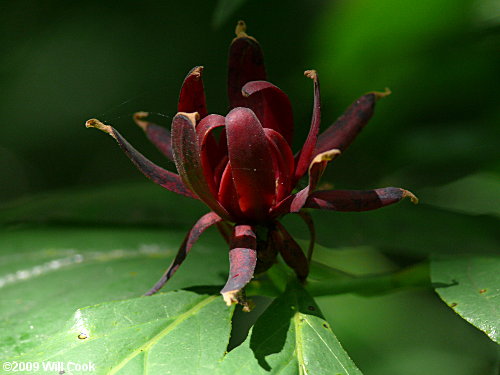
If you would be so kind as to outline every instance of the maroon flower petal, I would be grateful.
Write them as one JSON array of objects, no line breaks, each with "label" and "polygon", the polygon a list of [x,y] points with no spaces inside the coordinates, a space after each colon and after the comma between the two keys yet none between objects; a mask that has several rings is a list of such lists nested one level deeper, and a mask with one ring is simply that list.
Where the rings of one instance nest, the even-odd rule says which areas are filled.
[{"label": "maroon flower petal", "polygon": [[225,117],[217,114],[210,114],[200,121],[196,126],[196,131],[198,138],[199,145],[203,148],[203,143],[206,142],[208,136],[215,128],[219,127],[223,127],[225,124]]},{"label": "maroon flower petal", "polygon": [[212,114],[207,116],[197,124],[196,131],[198,138],[198,142],[200,149],[202,167],[205,177],[214,196],[217,196],[218,192],[218,187],[215,180],[214,175],[215,170],[224,155],[219,152],[219,146],[212,132],[214,129],[225,126],[225,117],[218,115]]},{"label": "maroon flower petal", "polygon": [[327,166],[327,164],[341,154],[341,151],[337,149],[331,149],[315,156],[311,163],[309,167],[309,185],[311,192],[315,190],[319,181],[323,174]]},{"label": "maroon flower petal", "polygon": [[364,95],[354,102],[335,123],[325,130],[319,137],[314,154],[316,155],[330,149],[335,148],[339,149],[343,151],[349,146],[357,135],[369,121],[373,114],[376,101],[390,94],[390,90],[386,89],[384,93],[375,92]]},{"label": "maroon flower petal", "polygon": [[309,195],[315,190],[320,179],[328,163],[340,154],[340,151],[336,149],[333,149],[320,154],[315,157],[311,163],[309,167],[309,182],[308,186],[297,193],[291,203],[290,212],[299,212],[304,205]]},{"label": "maroon flower petal", "polygon": [[242,289],[250,282],[253,277],[257,259],[257,243],[256,236],[252,227],[248,225],[239,225],[235,226],[231,244],[231,249],[229,253],[230,263],[230,273],[226,284],[221,292],[227,305],[235,303],[240,303],[247,306]]},{"label": "maroon flower petal", "polygon": [[308,261],[300,246],[282,225],[278,221],[276,230],[272,232],[274,242],[278,247],[278,249],[286,264],[293,269],[300,280],[305,280],[309,272],[309,266]]},{"label": "maroon flower petal", "polygon": [[178,112],[183,112],[190,113],[197,112],[202,120],[207,114],[206,102],[202,76],[203,66],[197,66],[189,72],[184,81],[180,92],[178,106]]},{"label": "maroon flower petal", "polygon": [[143,129],[146,135],[151,142],[155,145],[158,150],[170,160],[173,161],[173,157],[171,141],[171,135],[169,130],[161,126],[155,124],[146,120],[149,115],[149,112],[138,112],[134,114],[133,118],[137,125]]},{"label": "maroon flower petal", "polygon": [[271,208],[269,215],[272,219],[276,219],[283,215],[287,214],[291,212],[291,205],[296,198],[297,194],[293,194],[288,196],[284,199],[279,202],[275,206]]},{"label": "maroon flower petal", "polygon": [[250,109],[238,107],[232,110],[226,117],[226,127],[229,161],[231,165],[234,183],[239,199],[239,206],[246,217],[252,220],[267,220],[267,213],[275,199],[275,174],[268,140],[258,119]]},{"label": "maroon flower petal", "polygon": [[253,110],[259,120],[264,128],[274,129],[285,138],[290,146],[292,142],[293,132],[293,120],[292,107],[288,96],[276,86],[266,81],[252,81],[245,84],[242,89],[243,95],[248,98],[247,102],[245,106]]},{"label": "maroon flower petal", "polygon": [[240,106],[245,106],[246,100],[243,96],[241,91],[243,86],[249,81],[266,80],[266,74],[262,51],[259,44],[256,39],[246,34],[246,26],[243,21],[239,21],[236,30],[236,38],[232,41],[229,52],[228,73],[228,95],[231,109]]},{"label": "maroon flower petal", "polygon": [[230,218],[227,212],[221,205],[214,196],[205,177],[202,166],[201,158],[195,126],[197,113],[193,113],[189,114],[180,112],[174,118],[172,122],[172,141],[175,164],[180,175],[185,184],[206,204],[215,212],[220,216],[226,219]]},{"label": "maroon flower petal", "polygon": [[310,236],[310,241],[307,254],[307,260],[309,265],[312,259],[312,255],[314,250],[314,246],[316,242],[316,233],[314,224],[312,216],[309,212],[305,211],[300,211],[299,214],[302,220],[304,221],[308,228]]},{"label": "maroon flower petal", "polygon": [[313,111],[310,130],[307,138],[298,156],[295,174],[295,181],[298,181],[306,172],[312,159],[313,153],[316,146],[320,126],[321,114],[320,91],[318,76],[316,70],[309,70],[304,73],[306,77],[313,79],[314,85],[314,96]]},{"label": "maroon flower petal", "polygon": [[159,291],[164,285],[173,275],[183,262],[193,246],[204,231],[211,226],[215,224],[220,223],[222,219],[218,215],[211,211],[210,213],[206,214],[199,219],[187,234],[178,251],[176,256],[168,268],[160,279],[145,295],[151,295]]},{"label": "maroon flower petal", "polygon": [[264,131],[269,143],[273,160],[273,164],[275,172],[276,188],[276,203],[280,201],[288,195],[292,189],[292,180],[294,169],[294,159],[293,154],[286,140],[276,131],[272,129],[264,128]]},{"label": "maroon flower petal", "polygon": [[95,119],[91,119],[86,122],[86,128],[96,128],[107,133],[114,138],[127,156],[143,174],[157,184],[171,191],[192,198],[197,198],[182,181],[179,175],[166,170],[158,166],[149,160],[140,153],[127,142],[116,129]]},{"label": "maroon flower petal", "polygon": [[319,191],[312,193],[309,197],[304,207],[309,208],[314,208],[341,211],[366,211],[376,209],[399,202],[402,199],[408,197],[414,205],[418,203],[418,198],[412,193],[404,189],[391,187],[362,191],[352,190],[341,190]]},{"label": "maroon flower petal", "polygon": [[234,183],[231,166],[228,162],[226,166],[221,178],[219,190],[218,197],[219,202],[229,211],[231,215],[234,219],[243,218],[244,216],[241,210],[239,205],[239,201],[238,197]]},{"label": "maroon flower petal", "polygon": [[[227,155],[227,153],[219,162],[214,169],[214,176],[215,186],[219,186],[219,192],[220,190],[222,177],[224,172],[227,167],[229,159]],[[232,180],[232,176],[231,174],[231,178]],[[227,148],[227,143],[226,146]]]}]

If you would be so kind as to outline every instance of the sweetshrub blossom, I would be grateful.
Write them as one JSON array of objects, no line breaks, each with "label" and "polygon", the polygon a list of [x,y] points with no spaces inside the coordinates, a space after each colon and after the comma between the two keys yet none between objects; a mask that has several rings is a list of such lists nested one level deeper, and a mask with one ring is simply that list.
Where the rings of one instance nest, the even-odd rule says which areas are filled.
[{"label": "sweetshrub blossom", "polygon": [[[147,121],[147,113],[139,112],[133,117],[155,146],[168,158],[175,162],[178,174],[166,170],[154,164],[136,150],[113,128],[94,119],[87,121],[86,126],[103,130],[114,138],[125,153],[142,173],[159,185],[176,193],[203,201],[212,211],[199,219],[186,236],[173,262],[158,282],[146,295],[156,293],[176,271],[203,231],[212,225],[216,225],[230,246],[230,272],[228,280],[221,292],[228,304],[238,302],[246,305],[243,289],[256,273],[264,272],[275,262],[278,252],[302,281],[307,277],[314,238],[314,228],[311,217],[303,208],[324,209],[338,211],[362,211],[375,209],[395,203],[408,196],[416,204],[417,198],[407,190],[391,187],[364,191],[348,190],[315,190],[327,164],[346,149],[373,114],[375,102],[389,93],[369,93],[356,100],[336,122],[318,136],[320,125],[320,91],[317,73],[311,69],[304,74],[314,82],[314,103],[310,130],[301,150],[294,155],[292,151],[293,121],[291,104],[286,94],[267,80],[260,43],[245,33],[245,24],[240,21],[236,29],[236,37],[231,43],[229,57],[228,88],[230,111],[226,116],[207,113],[201,66],[192,69],[183,82],[178,103],[178,112],[173,119],[171,131]],[[298,213],[304,219],[312,234],[311,244],[307,256],[279,221],[280,217],[289,213]],[[296,191],[297,183],[308,171],[308,184],[304,189]]]}]

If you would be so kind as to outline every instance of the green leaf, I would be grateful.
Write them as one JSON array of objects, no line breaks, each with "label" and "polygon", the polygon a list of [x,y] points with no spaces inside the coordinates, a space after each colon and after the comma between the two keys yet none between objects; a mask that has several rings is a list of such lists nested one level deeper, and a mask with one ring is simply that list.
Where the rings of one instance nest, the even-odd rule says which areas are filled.
[{"label": "green leaf", "polygon": [[419,375],[423,373],[429,375],[498,375],[498,345],[447,307],[433,291],[411,291],[392,293],[366,298],[350,294],[328,297],[321,297],[316,300],[328,321],[332,323],[336,335],[360,369],[368,374],[379,375]]},{"label": "green leaf", "polygon": [[96,369],[95,374],[162,374],[169,373],[179,375],[205,374],[211,373],[224,354],[229,340],[231,325],[232,308],[227,307],[220,296],[201,295],[185,291],[177,291],[159,295],[101,304],[77,310],[71,320],[53,337],[29,353],[15,360],[34,362],[73,362],[94,364]]},{"label": "green leaf", "polygon": [[439,296],[456,312],[463,318],[476,327],[487,334],[494,341],[500,344],[500,256],[459,256],[434,258],[431,262],[431,279]]},{"label": "green leaf", "polygon": [[493,173],[478,173],[458,180],[446,185],[432,189],[427,189],[419,195],[425,203],[453,211],[468,213],[473,215],[484,214],[500,217],[500,176]]},{"label": "green leaf", "polygon": [[[186,232],[168,229],[106,228],[86,228],[56,227],[56,228],[4,230],[0,232],[0,328],[3,333],[0,342],[0,351],[2,358],[10,358],[25,353],[49,339],[60,331],[61,326],[78,308],[104,302],[142,296],[160,277],[174,256]],[[203,285],[222,286],[227,278],[228,266],[227,246],[214,229],[210,229],[201,237],[177,273],[165,286],[164,291]]]},{"label": "green leaf", "polygon": [[323,317],[314,301],[296,281],[292,279],[283,295],[276,299],[257,321],[244,342],[226,355],[217,373],[219,375],[232,374],[286,374],[343,375],[362,374],[341,346],[328,324]]}]

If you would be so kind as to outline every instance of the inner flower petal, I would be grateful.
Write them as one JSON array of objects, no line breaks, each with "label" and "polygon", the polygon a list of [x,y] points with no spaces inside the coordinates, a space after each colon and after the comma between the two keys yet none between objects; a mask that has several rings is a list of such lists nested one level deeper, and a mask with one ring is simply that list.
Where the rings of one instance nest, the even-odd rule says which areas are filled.
[{"label": "inner flower petal", "polygon": [[273,205],[275,198],[275,173],[268,140],[259,121],[253,112],[247,108],[238,107],[232,110],[226,117],[226,129],[229,161],[231,165],[234,184],[239,198],[239,205],[245,216],[252,220],[267,220],[269,208]]},{"label": "inner flower petal", "polygon": [[220,216],[225,219],[229,218],[227,211],[222,207],[213,194],[205,177],[202,166],[201,158],[195,126],[196,113],[189,114],[180,112],[174,118],[172,122],[172,141],[175,164],[180,175],[185,184],[189,186],[191,190],[215,212]]},{"label": "inner flower petal", "polygon": [[280,133],[291,146],[293,134],[293,120],[292,107],[288,96],[276,86],[266,81],[253,81],[247,83],[242,89],[243,95],[248,98],[246,107],[252,109],[260,121],[263,127],[273,129]]}]

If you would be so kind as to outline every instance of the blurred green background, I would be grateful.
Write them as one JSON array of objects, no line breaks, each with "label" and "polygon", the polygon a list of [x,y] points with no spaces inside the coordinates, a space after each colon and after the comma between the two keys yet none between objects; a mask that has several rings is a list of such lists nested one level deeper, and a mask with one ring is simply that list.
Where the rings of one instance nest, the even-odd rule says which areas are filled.
[{"label": "blurred green background", "polygon": [[138,109],[159,113],[158,121],[168,126],[176,107],[177,96],[184,76],[195,65],[205,65],[204,77],[210,112],[226,113],[225,84],[227,47],[233,36],[234,25],[239,18],[246,19],[249,33],[257,38],[263,46],[270,80],[288,93],[294,105],[297,147],[308,130],[312,101],[311,83],[301,75],[305,69],[314,68],[319,71],[323,97],[323,127],[329,125],[353,101],[363,93],[390,87],[394,94],[379,103],[375,117],[349,151],[329,169],[331,179],[338,187],[361,188],[388,184],[416,189],[450,181],[478,170],[498,170],[499,100],[500,67],[498,1],[444,0],[402,1],[243,1],[239,7],[233,2],[104,1],[1,1],[0,49],[1,101],[2,125],[0,129],[0,198],[4,200],[30,193],[65,187],[107,184],[116,181],[135,181],[141,178],[108,138],[84,128],[85,119],[96,117],[113,124],[140,149],[157,162],[164,162],[129,118]]},{"label": "blurred green background", "polygon": [[[498,251],[498,237],[485,232],[495,224],[489,215],[498,215],[500,160],[500,2],[463,0],[237,1],[55,1],[25,1],[1,1],[0,48],[0,180],[0,203],[42,192],[75,189],[81,190],[124,182],[139,182],[144,180],[109,137],[84,127],[85,120],[94,117],[114,125],[135,146],[153,160],[172,169],[131,120],[131,115],[139,109],[155,113],[157,121],[167,127],[176,110],[177,96],[184,76],[195,65],[205,65],[204,80],[210,112],[225,114],[228,104],[225,96],[227,51],[238,18],[247,21],[248,33],[259,40],[264,50],[269,79],[289,95],[294,109],[297,149],[308,132],[312,105],[312,84],[303,75],[304,69],[317,69],[321,80],[323,129],[335,120],[350,103],[364,93],[389,87],[394,94],[378,103],[374,118],[348,151],[329,168],[324,179],[339,188],[358,189],[397,185],[411,190],[421,198],[423,205],[410,213],[410,207],[391,223],[399,233],[399,219],[412,234],[405,237],[404,253],[393,250],[398,245],[388,232],[373,225],[359,230],[378,240],[373,245],[393,255],[386,267],[438,248],[462,251]],[[417,292],[372,298],[345,296],[321,299],[321,305],[346,349],[366,374],[493,374],[497,348],[477,330],[460,319],[433,294]],[[426,215],[426,197],[440,207],[473,215],[475,227],[445,211]],[[333,242],[320,235],[328,246],[354,245],[341,226]],[[350,222],[359,219],[347,214],[343,218]],[[330,222],[325,218],[320,226],[327,228]],[[362,244],[364,239],[350,235]]]}]

